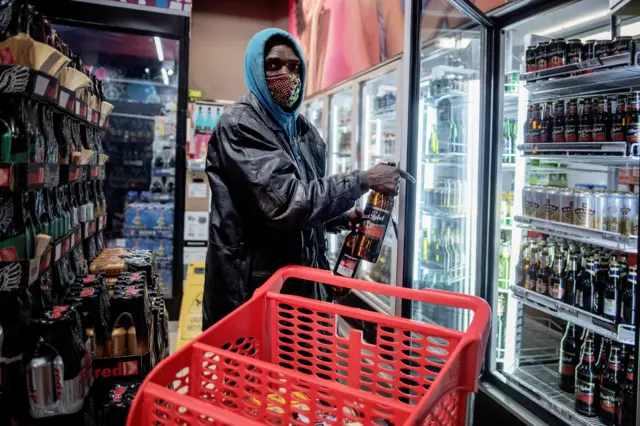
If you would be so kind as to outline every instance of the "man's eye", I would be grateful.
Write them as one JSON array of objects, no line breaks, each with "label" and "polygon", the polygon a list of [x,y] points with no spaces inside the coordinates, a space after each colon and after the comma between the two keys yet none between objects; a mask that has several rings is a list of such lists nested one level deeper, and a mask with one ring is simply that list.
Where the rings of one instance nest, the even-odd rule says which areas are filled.
[{"label": "man's eye", "polygon": [[276,70],[278,69],[278,65],[274,62],[269,62],[271,63],[267,63],[267,69],[270,70]]}]

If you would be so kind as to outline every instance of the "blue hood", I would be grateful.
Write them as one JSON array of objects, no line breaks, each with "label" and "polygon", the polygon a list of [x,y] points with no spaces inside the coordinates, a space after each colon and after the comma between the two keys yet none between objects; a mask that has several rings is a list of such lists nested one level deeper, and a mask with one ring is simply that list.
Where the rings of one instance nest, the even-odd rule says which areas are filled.
[{"label": "blue hood", "polygon": [[[306,66],[302,52],[296,40],[287,32],[283,30],[275,28],[270,28],[261,31],[254,35],[248,44],[245,56],[245,80],[249,89],[259,100],[263,106],[281,126],[286,133],[291,137],[296,137],[296,122],[304,97],[306,77]],[[290,41],[296,53],[301,60],[301,90],[299,98],[291,112],[285,112],[273,99],[267,86],[264,68],[265,50],[266,43],[274,36],[280,36]]]}]

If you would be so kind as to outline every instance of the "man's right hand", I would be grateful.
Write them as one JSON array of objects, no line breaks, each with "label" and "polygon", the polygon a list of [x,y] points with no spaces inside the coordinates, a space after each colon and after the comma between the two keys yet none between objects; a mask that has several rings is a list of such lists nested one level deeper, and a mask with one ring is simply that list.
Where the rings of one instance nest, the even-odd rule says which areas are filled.
[{"label": "man's right hand", "polygon": [[384,164],[378,164],[372,168],[365,171],[364,174],[368,185],[371,190],[387,194],[397,195],[398,193],[400,174],[397,167]]}]

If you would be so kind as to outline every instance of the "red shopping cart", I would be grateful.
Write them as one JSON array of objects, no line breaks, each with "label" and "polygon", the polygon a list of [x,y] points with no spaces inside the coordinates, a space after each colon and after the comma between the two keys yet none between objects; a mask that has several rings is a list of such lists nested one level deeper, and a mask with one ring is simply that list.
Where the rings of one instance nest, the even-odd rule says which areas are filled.
[{"label": "red shopping cart", "polygon": [[[257,426],[266,424],[307,426],[322,425],[464,425],[468,392],[476,392],[481,363],[486,347],[490,323],[490,309],[486,302],[476,297],[435,290],[420,291],[343,278],[326,271],[302,267],[285,267],[278,271],[243,305],[152,370],[140,388],[128,419],[128,426],[209,425]],[[474,312],[471,322],[465,333],[427,323],[279,293],[284,280],[294,278],[409,300],[464,309]],[[371,345],[363,340],[361,331],[352,328],[345,337],[338,334],[336,325],[342,317],[366,321],[376,326],[376,343]]]}]

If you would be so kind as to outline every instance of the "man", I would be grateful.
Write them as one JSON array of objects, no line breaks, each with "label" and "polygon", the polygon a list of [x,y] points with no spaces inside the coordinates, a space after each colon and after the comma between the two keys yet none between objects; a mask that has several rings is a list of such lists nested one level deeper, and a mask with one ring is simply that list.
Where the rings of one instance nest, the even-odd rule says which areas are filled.
[{"label": "man", "polygon": [[[369,170],[325,177],[325,145],[315,128],[299,113],[305,88],[306,67],[300,47],[289,33],[276,29],[267,29],[256,34],[249,43],[245,58],[245,77],[250,93],[232,105],[222,114],[209,142],[206,168],[212,192],[211,220],[203,305],[203,329],[208,328],[250,298],[255,290],[279,268],[288,265],[301,265],[325,269],[330,268],[326,256],[325,229],[337,230],[355,226],[362,214],[361,209],[352,209],[356,201],[370,189],[392,194],[397,194],[399,173],[396,168],[380,164]],[[325,286],[289,279],[283,287],[282,292],[323,300],[332,298]]]}]

